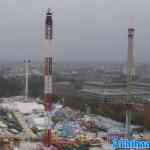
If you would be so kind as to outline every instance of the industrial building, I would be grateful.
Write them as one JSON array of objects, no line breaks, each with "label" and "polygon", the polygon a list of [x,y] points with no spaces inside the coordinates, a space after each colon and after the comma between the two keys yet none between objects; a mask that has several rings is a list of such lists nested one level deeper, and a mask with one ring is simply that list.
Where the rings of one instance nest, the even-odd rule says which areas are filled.
[{"label": "industrial building", "polygon": [[[91,98],[95,98],[96,99],[100,102],[125,102],[128,93],[127,92],[126,84],[122,83],[108,83],[106,84],[102,82],[85,82],[85,83],[82,89],[78,92],[80,96]],[[134,91],[133,89],[132,94],[136,97],[150,96],[150,92],[147,90],[139,88],[134,88]]]}]

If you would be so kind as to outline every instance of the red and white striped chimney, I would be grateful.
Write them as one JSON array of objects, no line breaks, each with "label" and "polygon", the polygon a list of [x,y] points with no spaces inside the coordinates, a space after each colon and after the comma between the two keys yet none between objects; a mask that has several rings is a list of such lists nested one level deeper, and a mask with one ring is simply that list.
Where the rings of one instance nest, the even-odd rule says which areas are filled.
[{"label": "red and white striped chimney", "polygon": [[51,145],[51,118],[50,114],[52,103],[52,68],[53,64],[52,47],[53,31],[53,27],[52,14],[50,10],[49,8],[46,14],[45,27],[45,40],[44,38],[45,43],[45,47],[44,64],[44,100],[45,114],[45,118],[46,134],[44,139],[44,143],[45,147],[50,147]]}]

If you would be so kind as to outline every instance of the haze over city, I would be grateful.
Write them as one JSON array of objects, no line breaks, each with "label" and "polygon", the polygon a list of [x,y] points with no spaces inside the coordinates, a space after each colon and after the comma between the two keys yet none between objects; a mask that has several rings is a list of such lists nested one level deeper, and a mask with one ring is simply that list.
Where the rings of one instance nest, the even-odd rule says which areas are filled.
[{"label": "haze over city", "polygon": [[149,43],[150,33],[149,28],[150,24],[149,11],[149,7],[150,3],[149,0],[140,1],[134,0],[116,0],[118,1],[110,0],[65,0],[57,1],[59,0],[51,1],[47,0],[41,1],[31,0],[29,1],[9,0],[0,1],[0,19],[1,17],[0,26],[0,60],[21,60],[27,58],[34,60],[40,60],[42,55],[42,33],[43,35],[42,21],[44,16],[45,8],[49,7],[53,10],[54,16],[54,29],[55,35],[54,52],[56,56],[56,61],[126,61],[127,51],[127,31],[129,19],[132,15],[134,17],[136,30],[135,37],[135,48],[136,62],[145,61],[149,61],[150,54],[149,49],[150,45]]},{"label": "haze over city", "polygon": [[149,28],[150,24],[149,11],[149,0],[140,1],[134,0],[61,0],[48,0],[40,1],[32,0],[28,1],[10,0],[0,1],[0,87],[0,150],[97,150],[138,149],[150,148],[150,60],[149,43],[150,35]]}]

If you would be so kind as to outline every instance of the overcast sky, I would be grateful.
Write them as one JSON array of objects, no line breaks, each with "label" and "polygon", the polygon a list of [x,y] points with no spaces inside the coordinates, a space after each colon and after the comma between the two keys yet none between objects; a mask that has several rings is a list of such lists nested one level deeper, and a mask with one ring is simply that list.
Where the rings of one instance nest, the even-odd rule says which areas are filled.
[{"label": "overcast sky", "polygon": [[54,28],[55,36],[54,45],[55,43],[54,52],[56,57],[55,61],[95,61],[125,61],[127,54],[127,30],[130,16],[134,16],[136,30],[135,41],[135,49],[136,61],[148,61],[150,57],[150,0],[0,0],[0,60],[20,60],[28,58],[35,60],[42,59],[42,23],[44,19],[45,12],[48,7],[52,8],[54,15]]}]

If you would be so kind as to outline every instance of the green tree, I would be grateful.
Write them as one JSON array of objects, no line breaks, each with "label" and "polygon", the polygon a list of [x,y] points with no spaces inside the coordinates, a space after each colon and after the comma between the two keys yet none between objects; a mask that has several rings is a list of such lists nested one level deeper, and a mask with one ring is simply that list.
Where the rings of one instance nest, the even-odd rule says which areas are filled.
[{"label": "green tree", "polygon": [[29,79],[29,96],[34,97],[42,97],[43,95],[44,84],[44,80],[42,76],[31,76]]}]

